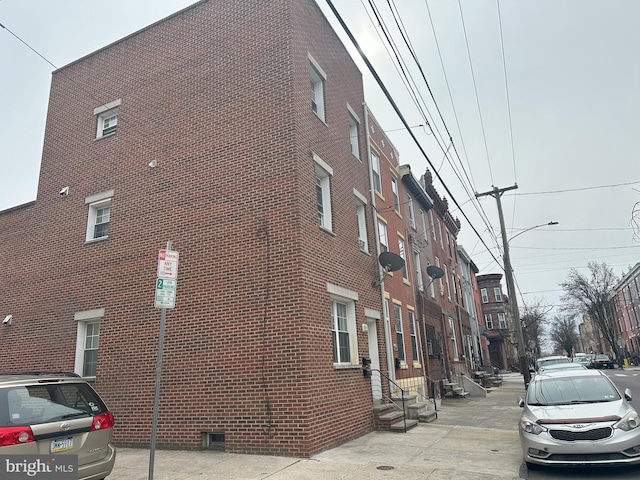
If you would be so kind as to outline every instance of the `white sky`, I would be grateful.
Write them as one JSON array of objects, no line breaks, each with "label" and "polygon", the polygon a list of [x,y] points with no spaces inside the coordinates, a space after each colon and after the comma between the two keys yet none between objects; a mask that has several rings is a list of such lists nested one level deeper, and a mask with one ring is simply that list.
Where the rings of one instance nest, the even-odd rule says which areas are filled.
[{"label": "white sky", "polygon": [[[394,0],[402,23],[436,101],[436,106],[391,17],[387,0],[374,0],[410,72],[428,120],[437,134],[427,135],[425,126],[411,129],[444,182],[434,182],[440,194],[449,198],[450,208],[463,224],[458,240],[483,273],[502,272],[446,191],[447,187],[497,259],[502,259],[494,238],[500,239],[496,202],[491,196],[472,201],[473,193],[519,184],[517,190],[504,193],[502,201],[509,238],[536,225],[558,220],[559,225],[537,228],[520,235],[510,243],[512,264],[520,291],[519,306],[537,299],[558,307],[562,292],[558,284],[565,280],[570,267],[585,273],[588,261],[605,262],[619,275],[639,261],[640,248],[630,224],[635,203],[640,201],[640,173],[636,159],[640,126],[640,56],[636,53],[640,40],[640,1],[630,0]],[[3,67],[0,84],[0,211],[35,199],[36,195],[52,66],[60,67],[191,4],[194,0],[112,0],[107,4],[82,0],[0,0],[0,60]],[[411,127],[426,123],[409,94],[385,47],[367,0],[332,0],[365,52]],[[409,163],[416,178],[423,174],[428,164],[362,62],[355,58],[364,74],[366,101],[400,153],[401,163]],[[356,55],[325,0],[316,0],[346,45]],[[452,148],[447,161],[443,153],[449,146],[445,126],[453,137],[457,156]]]}]

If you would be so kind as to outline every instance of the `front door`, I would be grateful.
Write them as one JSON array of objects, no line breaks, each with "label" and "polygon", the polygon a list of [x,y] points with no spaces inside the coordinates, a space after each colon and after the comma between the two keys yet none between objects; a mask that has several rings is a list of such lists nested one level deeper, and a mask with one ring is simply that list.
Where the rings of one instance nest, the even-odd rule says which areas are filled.
[{"label": "front door", "polygon": [[382,399],[382,394],[381,379],[379,371],[380,369],[380,361],[378,348],[377,325],[376,319],[372,318],[367,318],[369,352],[369,354],[371,361],[371,381],[372,395],[374,402]]}]

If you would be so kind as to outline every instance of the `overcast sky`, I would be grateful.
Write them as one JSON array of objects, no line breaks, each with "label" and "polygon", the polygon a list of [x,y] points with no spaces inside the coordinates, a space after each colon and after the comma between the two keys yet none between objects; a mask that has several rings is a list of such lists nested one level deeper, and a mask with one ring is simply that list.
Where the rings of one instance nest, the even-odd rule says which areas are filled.
[{"label": "overcast sky", "polygon": [[[588,261],[605,262],[619,276],[639,261],[640,246],[631,227],[633,208],[640,199],[640,169],[637,163],[640,114],[639,0],[395,0],[397,25],[385,0],[374,0],[382,21],[377,21],[368,1],[338,0],[332,1],[376,70],[427,157],[420,150],[349,42],[325,0],[317,1],[364,73],[366,102],[399,151],[401,164],[410,164],[416,178],[430,165],[442,178],[434,183],[463,225],[458,240],[483,273],[502,272],[492,255],[501,261],[499,220],[495,200],[490,196],[476,200],[474,194],[517,185],[519,189],[505,192],[502,201],[509,238],[512,262],[520,293],[520,305],[540,300],[559,311],[561,287],[571,267],[585,273]],[[112,0],[108,3],[83,0],[0,0],[0,61],[3,66],[0,81],[0,211],[35,199],[52,71],[191,4],[193,0]],[[396,58],[402,61],[415,93],[408,91]],[[384,38],[381,25],[385,25],[398,51],[397,58]],[[401,26],[420,66],[413,59],[396,25]],[[518,235],[523,230],[555,220],[559,225],[536,228]]]}]

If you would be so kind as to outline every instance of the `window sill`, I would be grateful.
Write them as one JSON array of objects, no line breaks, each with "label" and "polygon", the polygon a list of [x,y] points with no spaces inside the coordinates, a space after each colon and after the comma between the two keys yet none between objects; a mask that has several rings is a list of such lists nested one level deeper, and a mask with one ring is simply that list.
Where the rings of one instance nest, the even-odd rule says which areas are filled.
[{"label": "window sill", "polygon": [[315,111],[311,110],[314,116],[327,127],[329,127],[328,126],[325,119],[319,116]]},{"label": "window sill", "polygon": [[94,141],[99,141],[99,140],[113,136],[117,135],[116,134],[116,132],[112,132],[102,136],[98,137],[95,138]]},{"label": "window sill", "polygon": [[104,236],[106,237],[101,237],[93,239],[89,239],[85,241],[85,245],[90,244],[91,244],[107,240],[110,237],[108,236]]},{"label": "window sill", "polygon": [[417,362],[414,361],[413,363],[413,367],[416,368],[420,368],[422,367],[421,363]]},{"label": "window sill", "polygon": [[363,368],[358,364],[356,365],[350,364],[338,364],[334,363],[333,366],[335,370],[350,370],[359,369]]},{"label": "window sill", "polygon": [[336,235],[332,230],[327,228],[323,226],[319,226],[320,230],[334,237],[336,237]]}]

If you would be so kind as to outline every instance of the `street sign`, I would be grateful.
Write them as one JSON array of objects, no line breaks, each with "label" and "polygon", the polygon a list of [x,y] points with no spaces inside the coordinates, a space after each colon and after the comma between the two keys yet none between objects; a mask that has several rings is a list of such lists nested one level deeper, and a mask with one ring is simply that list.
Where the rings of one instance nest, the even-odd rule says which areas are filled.
[{"label": "street sign", "polygon": [[172,279],[167,279],[159,278],[156,280],[155,297],[155,307],[164,309],[168,308],[171,309],[175,308],[175,304],[177,281]]},{"label": "street sign", "polygon": [[164,279],[177,279],[178,260],[179,256],[177,251],[162,249],[159,251],[158,262],[158,268],[157,277]]}]

